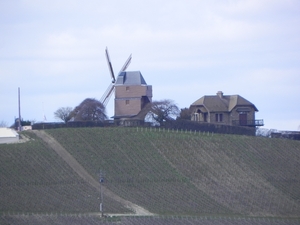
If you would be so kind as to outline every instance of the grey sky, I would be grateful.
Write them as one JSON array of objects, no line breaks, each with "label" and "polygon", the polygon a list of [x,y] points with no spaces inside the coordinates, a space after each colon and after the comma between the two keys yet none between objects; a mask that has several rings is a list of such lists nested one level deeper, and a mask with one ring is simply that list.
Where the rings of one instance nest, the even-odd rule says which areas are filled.
[{"label": "grey sky", "polygon": [[[0,69],[1,87],[0,96],[1,102],[0,121],[4,120],[10,125],[18,114],[17,91],[21,87],[22,103],[22,117],[26,120],[42,121],[45,113],[47,121],[55,121],[53,114],[59,107],[69,106],[74,107],[87,97],[100,99],[110,82],[110,77],[105,57],[104,50],[108,46],[114,69],[117,73],[131,52],[133,57],[129,70],[140,70],[148,84],[153,85],[153,100],[172,99],[183,109],[204,95],[213,95],[222,90],[225,94],[239,94],[255,104],[258,109],[257,119],[264,119],[266,128],[273,128],[281,130],[297,130],[300,125],[300,38],[300,2],[296,0],[258,0],[170,1],[120,1],[112,0],[108,1],[96,0],[85,1],[73,0],[22,0],[14,0],[10,1],[0,0]],[[113,98],[107,108],[108,115],[113,116]]]}]

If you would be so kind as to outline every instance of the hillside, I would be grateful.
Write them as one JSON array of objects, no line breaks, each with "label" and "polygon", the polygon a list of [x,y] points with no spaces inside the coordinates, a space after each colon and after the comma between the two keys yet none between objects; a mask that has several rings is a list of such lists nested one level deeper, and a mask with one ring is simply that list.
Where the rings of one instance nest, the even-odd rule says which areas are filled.
[{"label": "hillside", "polygon": [[[144,128],[87,128],[73,129],[55,129],[45,131],[63,146],[94,179],[98,182],[100,168],[105,174],[105,181],[104,185],[107,190],[158,215],[177,215],[188,216],[263,217],[298,218],[300,214],[300,142],[289,140],[230,135],[214,135],[205,133],[183,132]],[[1,190],[0,197],[0,210],[3,214],[12,213],[74,213],[99,212],[99,190],[83,179],[61,158],[44,142],[31,131],[23,133],[31,139],[24,143],[4,145],[0,145]],[[126,206],[104,191],[104,204],[106,213],[133,213]]]},{"label": "hillside", "polygon": [[[82,179],[51,149],[31,132],[26,132],[26,136],[31,139],[28,142],[16,144],[0,144],[0,185],[1,189],[0,196],[0,213],[66,213],[95,212],[99,207],[99,192],[88,183]],[[106,207],[113,212],[129,212],[116,201],[110,201],[110,205]]]}]

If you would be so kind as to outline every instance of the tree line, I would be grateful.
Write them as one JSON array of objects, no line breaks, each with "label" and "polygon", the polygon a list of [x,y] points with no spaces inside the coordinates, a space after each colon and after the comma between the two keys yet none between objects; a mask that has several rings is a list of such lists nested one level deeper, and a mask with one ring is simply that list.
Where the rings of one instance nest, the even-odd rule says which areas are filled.
[{"label": "tree line", "polygon": [[[104,121],[108,119],[106,112],[105,106],[99,101],[94,98],[86,98],[77,106],[73,109],[72,107],[61,107],[54,112],[54,117],[66,123],[70,121]],[[166,122],[178,119],[190,119],[189,109],[185,108],[181,109],[175,104],[173,100],[165,99],[166,100],[155,101],[148,103],[142,110],[146,121],[158,126],[162,125]]]}]

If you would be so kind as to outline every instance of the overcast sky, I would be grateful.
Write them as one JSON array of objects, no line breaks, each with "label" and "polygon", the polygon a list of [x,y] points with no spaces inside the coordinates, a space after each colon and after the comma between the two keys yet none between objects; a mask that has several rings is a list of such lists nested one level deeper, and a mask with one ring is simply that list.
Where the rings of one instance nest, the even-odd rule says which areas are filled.
[{"label": "overcast sky", "polygon": [[[238,94],[256,105],[259,111],[256,115],[256,119],[264,119],[265,127],[281,130],[300,130],[300,0],[176,0],[152,1],[132,0],[125,1],[115,0],[0,0],[0,76],[1,80],[0,95],[0,120],[10,125],[18,115],[18,87],[21,87],[21,115],[24,120],[44,121],[44,114],[48,122],[55,121],[54,112],[61,107],[75,107],[87,97],[100,99],[111,81],[105,57],[105,48],[108,47],[115,74],[119,71],[128,57],[132,53],[132,62],[127,70],[140,71],[148,84],[153,86],[153,100],[173,99],[181,109],[188,106],[204,95],[214,95],[220,90],[226,95]],[[108,116],[113,116],[113,97],[107,107]]]}]

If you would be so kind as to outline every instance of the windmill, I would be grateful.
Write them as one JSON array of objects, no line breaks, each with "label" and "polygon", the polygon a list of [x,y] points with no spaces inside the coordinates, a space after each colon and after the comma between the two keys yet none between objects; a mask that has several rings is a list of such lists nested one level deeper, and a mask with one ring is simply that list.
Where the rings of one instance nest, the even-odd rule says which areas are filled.
[{"label": "windmill", "polygon": [[113,117],[115,120],[126,121],[131,124],[130,120],[140,121],[144,120],[145,115],[143,114],[145,110],[141,110],[150,102],[152,102],[152,86],[147,84],[140,71],[126,71],[131,61],[132,57],[131,54],[121,69],[117,77],[115,77],[111,61],[109,55],[107,47],[105,52],[109,70],[111,77],[111,83],[108,87],[106,91],[100,100],[104,106],[106,106],[111,96],[115,91],[114,108],[114,115]]},{"label": "windmill", "polygon": [[[101,99],[100,100],[103,105],[106,106],[115,90],[115,83],[116,81],[112,65],[112,64],[109,56],[108,49],[106,46],[105,53],[106,57],[112,81],[111,82],[106,91],[103,95]],[[119,74],[127,69],[127,68],[131,62],[132,57],[131,53],[129,57],[123,66],[120,71]]]}]

